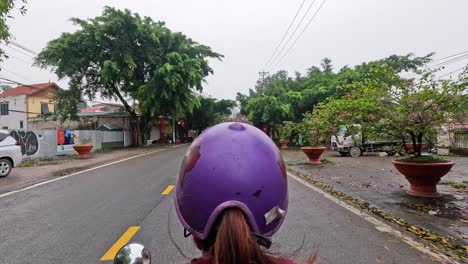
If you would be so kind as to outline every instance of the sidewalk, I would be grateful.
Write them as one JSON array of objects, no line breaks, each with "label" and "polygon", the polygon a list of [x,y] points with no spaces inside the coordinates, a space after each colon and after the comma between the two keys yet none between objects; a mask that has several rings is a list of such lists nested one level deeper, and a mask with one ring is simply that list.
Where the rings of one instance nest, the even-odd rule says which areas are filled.
[{"label": "sidewalk", "polygon": [[[468,179],[468,158],[462,157],[450,157],[456,164],[448,175],[442,178],[442,182],[451,185],[438,185],[438,191],[445,195],[437,199],[413,197],[405,193],[409,188],[409,184],[405,179],[394,167],[391,162],[393,157],[374,155],[355,158],[349,157],[341,157],[338,153],[328,152],[324,153],[325,162],[320,165],[308,165],[306,156],[299,150],[283,150],[283,156],[289,170],[296,174],[300,174],[316,181],[317,185],[326,184],[318,187],[324,187],[341,192],[348,196],[362,200],[366,206],[373,206],[394,217],[393,222],[398,222],[400,217],[415,228],[426,229],[440,236],[434,239],[455,244],[468,245],[468,188],[464,187],[465,183]],[[457,250],[468,259],[468,247]],[[432,247],[439,247],[433,243]],[[455,239],[445,238],[448,236]]]},{"label": "sidewalk", "polygon": [[90,168],[94,167],[114,161],[153,151],[167,147],[169,145],[152,145],[154,146],[146,147],[130,148],[109,150],[92,153],[90,153],[90,159],[80,159],[76,156],[69,156],[55,157],[57,159],[40,162],[43,166],[29,167],[22,167],[14,168],[9,176],[0,179],[0,194],[14,190],[17,190],[28,186],[37,183]]}]

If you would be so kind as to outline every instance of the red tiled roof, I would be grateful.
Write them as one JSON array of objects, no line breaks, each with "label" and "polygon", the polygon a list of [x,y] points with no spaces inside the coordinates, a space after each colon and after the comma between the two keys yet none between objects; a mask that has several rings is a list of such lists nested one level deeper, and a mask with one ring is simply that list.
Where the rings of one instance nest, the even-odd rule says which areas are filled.
[{"label": "red tiled roof", "polygon": [[0,94],[0,97],[12,96],[23,95],[32,95],[40,92],[45,90],[49,88],[53,88],[60,89],[60,88],[56,83],[52,82],[48,83],[44,83],[27,85],[23,85],[12,88]]}]

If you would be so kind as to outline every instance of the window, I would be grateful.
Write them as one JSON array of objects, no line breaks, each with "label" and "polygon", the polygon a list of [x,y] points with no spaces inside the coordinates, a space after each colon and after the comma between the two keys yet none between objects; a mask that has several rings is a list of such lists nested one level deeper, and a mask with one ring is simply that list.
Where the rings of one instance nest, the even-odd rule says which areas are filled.
[{"label": "window", "polygon": [[8,129],[8,126],[3,126],[2,129]]},{"label": "window", "polygon": [[23,121],[20,121],[20,129],[23,129]]},{"label": "window", "polygon": [[48,104],[46,103],[41,103],[41,114],[45,114],[49,113],[49,111]]},{"label": "window", "polygon": [[9,104],[8,102],[6,103],[1,103],[0,106],[0,115],[8,115],[9,113]]}]

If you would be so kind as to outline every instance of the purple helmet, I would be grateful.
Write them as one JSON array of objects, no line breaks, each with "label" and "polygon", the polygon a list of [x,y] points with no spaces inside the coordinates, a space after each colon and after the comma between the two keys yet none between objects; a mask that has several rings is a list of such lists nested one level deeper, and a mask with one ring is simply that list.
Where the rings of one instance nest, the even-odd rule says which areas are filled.
[{"label": "purple helmet", "polygon": [[264,132],[253,126],[247,124],[230,122],[213,126],[197,137],[188,150],[182,163],[176,186],[174,199],[178,217],[185,229],[198,238],[203,240],[207,238],[218,216],[224,209],[234,207],[241,209],[247,218],[254,234],[270,241],[272,235],[278,230],[282,223],[288,207],[288,193],[286,168],[281,155],[276,145]]}]

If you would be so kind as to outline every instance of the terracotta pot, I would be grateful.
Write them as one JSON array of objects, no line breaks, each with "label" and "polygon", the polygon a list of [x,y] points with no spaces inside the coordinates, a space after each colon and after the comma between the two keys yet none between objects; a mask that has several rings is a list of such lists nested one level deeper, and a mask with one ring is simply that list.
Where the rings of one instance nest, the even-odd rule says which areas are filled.
[{"label": "terracotta pot", "polygon": [[288,147],[289,140],[282,140],[280,141],[281,147],[281,149],[287,149]]},{"label": "terracotta pot", "polygon": [[80,158],[87,158],[89,157],[89,153],[93,147],[93,145],[74,145],[73,147],[74,149],[78,154]]},{"label": "terracotta pot", "polygon": [[[413,144],[411,143],[405,143],[405,145],[408,150],[408,154],[410,154],[414,153],[414,151]],[[426,147],[426,143],[421,143],[421,150],[425,149]]]},{"label": "terracotta pot", "polygon": [[320,158],[326,148],[324,147],[301,147],[301,150],[306,154],[309,159],[309,163],[312,164],[321,164]]},{"label": "terracotta pot", "polygon": [[451,161],[447,162],[439,163],[423,163],[407,162],[395,160],[394,159],[393,163],[396,168],[399,172],[403,174],[410,184],[410,189],[407,193],[414,196],[429,197],[438,197],[442,195],[437,192],[437,184],[443,176],[447,174],[455,163]]}]

